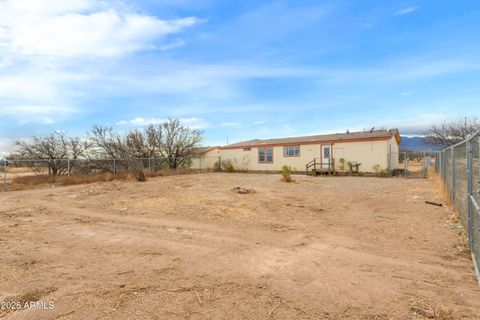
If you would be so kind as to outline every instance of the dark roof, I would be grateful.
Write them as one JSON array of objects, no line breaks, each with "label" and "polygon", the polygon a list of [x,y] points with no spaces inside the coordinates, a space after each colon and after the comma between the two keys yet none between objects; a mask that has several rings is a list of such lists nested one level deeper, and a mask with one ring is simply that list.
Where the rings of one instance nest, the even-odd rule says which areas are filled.
[{"label": "dark roof", "polygon": [[224,146],[223,148],[229,148],[246,147],[262,145],[292,144],[293,143],[310,143],[327,141],[332,142],[338,141],[365,140],[373,139],[374,140],[383,138],[388,139],[393,136],[397,136],[397,142],[400,143],[400,139],[398,133],[398,129],[392,129],[388,130],[381,130],[365,131],[355,132],[341,133],[318,135],[294,137],[271,139],[262,140],[258,139],[244,141]]}]

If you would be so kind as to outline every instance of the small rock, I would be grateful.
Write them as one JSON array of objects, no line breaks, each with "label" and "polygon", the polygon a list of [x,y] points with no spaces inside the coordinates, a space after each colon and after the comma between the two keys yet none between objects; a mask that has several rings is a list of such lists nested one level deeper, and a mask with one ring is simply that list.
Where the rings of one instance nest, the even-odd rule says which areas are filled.
[{"label": "small rock", "polygon": [[451,230],[458,234],[460,234],[464,232],[464,228],[460,225],[458,224],[453,226],[452,225]]},{"label": "small rock", "polygon": [[232,190],[232,191],[237,193],[242,194],[254,193],[256,191],[252,189],[249,189],[241,187],[237,186],[239,187],[234,187]]}]

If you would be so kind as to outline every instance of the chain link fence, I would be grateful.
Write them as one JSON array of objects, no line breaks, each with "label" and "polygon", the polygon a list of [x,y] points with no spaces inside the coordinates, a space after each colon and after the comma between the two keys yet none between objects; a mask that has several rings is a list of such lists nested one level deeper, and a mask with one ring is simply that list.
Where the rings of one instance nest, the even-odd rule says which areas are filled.
[{"label": "chain link fence", "polygon": [[84,176],[92,176],[96,175],[109,174],[113,177],[136,170],[144,172],[148,176],[153,176],[163,174],[198,173],[216,171],[221,169],[221,161],[220,157],[208,157],[203,157],[161,158],[136,158],[96,159],[16,159],[0,160],[0,172],[3,177],[3,190],[8,191],[9,185],[23,178],[23,180],[33,179],[33,177],[51,177],[52,182],[57,177]]},{"label": "chain link fence", "polygon": [[480,131],[472,135],[469,135],[465,140],[457,144],[437,152],[437,160],[434,167],[440,176],[453,207],[459,214],[462,225],[467,230],[468,246],[471,252],[476,272],[480,282],[480,275],[478,267],[480,264]]},{"label": "chain link fence", "polygon": [[395,153],[391,153],[391,158],[393,163],[389,164],[390,171],[393,176],[401,176],[409,178],[427,178],[428,174],[428,168],[434,165],[435,163],[436,156],[435,152],[425,152],[405,151]]}]

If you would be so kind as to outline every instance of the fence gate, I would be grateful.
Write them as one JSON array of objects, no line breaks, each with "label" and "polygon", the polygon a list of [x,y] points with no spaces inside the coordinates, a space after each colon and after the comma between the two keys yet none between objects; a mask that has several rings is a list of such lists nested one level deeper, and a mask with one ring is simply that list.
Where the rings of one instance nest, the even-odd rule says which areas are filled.
[{"label": "fence gate", "polygon": [[397,175],[402,175],[409,178],[426,178],[428,175],[428,168],[433,165],[434,158],[431,153],[427,152],[415,152],[408,151],[404,152],[400,152],[399,157],[399,162],[395,169]]}]

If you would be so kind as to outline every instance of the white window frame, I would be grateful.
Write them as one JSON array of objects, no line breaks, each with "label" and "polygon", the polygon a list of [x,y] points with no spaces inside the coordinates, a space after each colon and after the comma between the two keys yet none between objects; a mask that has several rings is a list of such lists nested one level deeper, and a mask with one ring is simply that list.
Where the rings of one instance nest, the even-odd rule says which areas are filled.
[{"label": "white window frame", "polygon": [[[274,160],[272,159],[274,158],[273,153],[273,147],[267,146],[261,146],[263,147],[258,147],[258,163],[267,164],[273,163]],[[268,161],[268,154],[267,150],[271,150],[271,161]],[[260,150],[263,150],[263,161],[260,160]]]},{"label": "white window frame", "polygon": [[[296,146],[284,146],[284,157],[300,157],[300,146],[298,145],[294,145]],[[290,152],[291,151],[293,152]]]}]

